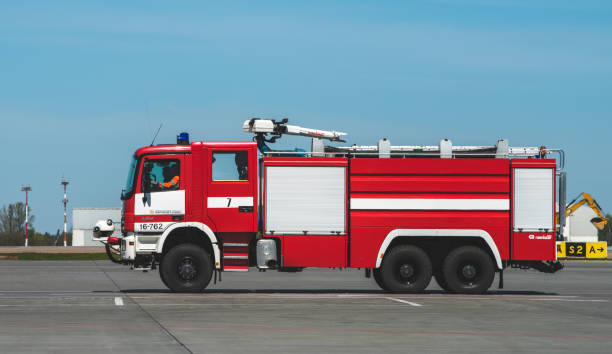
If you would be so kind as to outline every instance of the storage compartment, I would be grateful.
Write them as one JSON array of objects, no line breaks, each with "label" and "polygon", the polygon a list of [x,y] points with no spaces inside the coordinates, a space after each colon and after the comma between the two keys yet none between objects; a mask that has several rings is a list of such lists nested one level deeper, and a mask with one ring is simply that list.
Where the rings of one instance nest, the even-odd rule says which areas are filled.
[{"label": "storage compartment", "polygon": [[346,236],[322,236],[324,235],[312,236],[285,235],[283,238],[283,267],[346,267]]},{"label": "storage compartment", "polygon": [[265,234],[322,235],[346,235],[346,167],[342,166],[265,166]]},{"label": "storage compartment", "polygon": [[511,247],[512,251],[512,260],[537,261],[551,261],[556,259],[556,239],[554,229],[555,181],[554,168],[543,168],[537,167],[513,168],[513,230]]},{"label": "storage compartment", "polygon": [[533,232],[535,233],[524,232],[520,233],[514,233],[512,245],[513,254],[512,259],[515,260],[534,260],[549,261],[556,260],[556,239],[553,232],[543,233]]},{"label": "storage compartment", "polygon": [[513,223],[515,231],[553,231],[554,227],[554,169],[548,168],[514,168],[513,187]]}]

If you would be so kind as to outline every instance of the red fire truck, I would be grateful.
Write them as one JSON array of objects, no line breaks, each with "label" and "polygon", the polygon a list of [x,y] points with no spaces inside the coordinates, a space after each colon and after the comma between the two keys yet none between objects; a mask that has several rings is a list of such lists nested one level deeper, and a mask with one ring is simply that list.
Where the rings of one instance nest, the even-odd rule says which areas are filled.
[{"label": "red fire truck", "polygon": [[[126,185],[121,196],[123,203],[121,226],[123,238],[109,237],[114,228],[112,220],[99,220],[94,230],[94,239],[105,242],[111,259],[143,271],[157,268],[164,284],[176,292],[200,292],[224,271],[248,271],[250,267],[296,272],[307,267],[364,268],[366,277],[372,276],[380,287],[389,292],[422,292],[434,277],[443,290],[458,293],[483,293],[490,287],[497,271],[502,286],[505,268],[529,268],[552,273],[563,267],[556,259],[556,235],[565,222],[555,223],[555,204],[565,205],[565,173],[561,172],[564,156],[561,150],[532,147],[511,148],[505,139],[492,146],[454,146],[447,138],[435,146],[392,146],[386,138],[372,146],[327,146],[322,141],[343,142],[344,133],[304,128],[287,124],[287,120],[250,119],[244,123],[243,130],[255,135],[250,142],[189,142],[188,134],[180,133],[176,144],[150,146],[137,149],[131,161]],[[312,137],[312,151],[293,150],[273,150],[268,146],[284,134]],[[548,156],[559,153],[559,161]]]}]

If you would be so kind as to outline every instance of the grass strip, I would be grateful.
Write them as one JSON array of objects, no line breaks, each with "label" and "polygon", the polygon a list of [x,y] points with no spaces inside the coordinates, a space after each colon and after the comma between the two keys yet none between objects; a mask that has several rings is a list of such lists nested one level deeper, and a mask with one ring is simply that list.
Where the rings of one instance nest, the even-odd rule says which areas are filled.
[{"label": "grass strip", "polygon": [[0,260],[29,260],[27,261],[36,260],[102,260],[106,260],[108,259],[105,253],[0,253]]}]

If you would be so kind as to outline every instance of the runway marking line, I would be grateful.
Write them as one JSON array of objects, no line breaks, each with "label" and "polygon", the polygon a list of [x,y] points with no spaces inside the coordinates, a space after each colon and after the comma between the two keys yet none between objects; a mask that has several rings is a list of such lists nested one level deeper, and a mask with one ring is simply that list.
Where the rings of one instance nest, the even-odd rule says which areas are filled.
[{"label": "runway marking line", "polygon": [[122,297],[115,297],[114,300],[115,305],[118,306],[124,306],[124,303]]},{"label": "runway marking line", "polygon": [[416,307],[420,307],[424,305],[422,305],[417,303],[404,300],[390,297],[385,297],[385,299],[391,300],[397,302],[410,305]]}]

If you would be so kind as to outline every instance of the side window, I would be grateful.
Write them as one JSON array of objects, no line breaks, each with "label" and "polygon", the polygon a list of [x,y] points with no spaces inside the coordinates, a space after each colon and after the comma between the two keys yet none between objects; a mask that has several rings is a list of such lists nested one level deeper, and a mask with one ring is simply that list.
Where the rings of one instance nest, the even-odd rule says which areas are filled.
[{"label": "side window", "polygon": [[217,152],[213,152],[212,157],[212,181],[248,181],[248,151],[219,151]]},{"label": "side window", "polygon": [[143,168],[141,186],[150,185],[150,192],[154,192],[178,190],[180,186],[180,164],[179,160],[173,159],[160,159],[154,160],[150,159],[145,161]]}]

